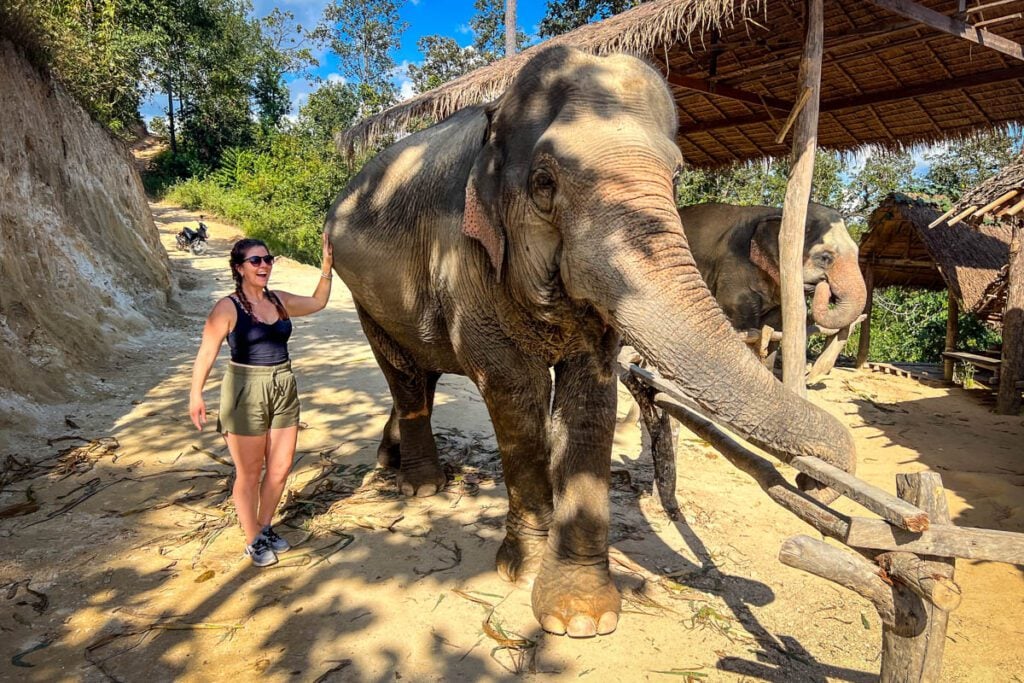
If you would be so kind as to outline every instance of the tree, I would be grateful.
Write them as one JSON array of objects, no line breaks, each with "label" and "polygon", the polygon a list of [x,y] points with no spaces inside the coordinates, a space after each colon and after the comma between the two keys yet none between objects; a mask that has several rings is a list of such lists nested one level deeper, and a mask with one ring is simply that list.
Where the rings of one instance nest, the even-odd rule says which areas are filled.
[{"label": "tree", "polygon": [[562,34],[595,20],[601,20],[637,6],[645,0],[549,0],[544,18],[540,22],[539,31],[540,37],[550,37]]},{"label": "tree", "polygon": [[[474,47],[489,63],[505,56],[505,7],[504,0],[475,0],[474,5],[476,13],[469,22],[474,34]],[[517,49],[521,49],[526,44],[527,36],[517,29],[516,34]]]},{"label": "tree", "polygon": [[965,191],[993,175],[1020,153],[1022,141],[1020,134],[1013,136],[1004,130],[979,134],[954,142],[925,154],[925,160],[930,166],[924,178],[924,188],[933,196],[942,197],[951,204],[959,200]]},{"label": "tree", "polygon": [[400,46],[400,37],[409,25],[398,17],[403,0],[333,0],[325,8],[322,21],[314,33],[318,40],[329,45],[340,59],[342,73],[357,85],[366,115],[381,110],[394,102],[397,91],[392,79],[396,65],[390,53]]},{"label": "tree", "polygon": [[338,82],[325,83],[310,95],[308,101],[300,108],[296,127],[298,131],[319,146],[331,145],[335,134],[353,125],[358,117],[360,106],[360,99],[357,89],[349,84]]},{"label": "tree", "polygon": [[309,47],[306,34],[302,26],[296,23],[292,13],[275,8],[260,21],[261,44],[261,56],[253,86],[253,96],[259,115],[260,124],[264,132],[277,127],[280,121],[290,110],[290,95],[283,78],[287,73],[309,76],[309,67],[319,65]]},{"label": "tree", "polygon": [[419,38],[417,46],[424,55],[424,61],[419,65],[409,65],[409,75],[418,94],[424,92],[487,64],[486,58],[473,47],[460,47],[454,39],[438,35],[431,35]]}]

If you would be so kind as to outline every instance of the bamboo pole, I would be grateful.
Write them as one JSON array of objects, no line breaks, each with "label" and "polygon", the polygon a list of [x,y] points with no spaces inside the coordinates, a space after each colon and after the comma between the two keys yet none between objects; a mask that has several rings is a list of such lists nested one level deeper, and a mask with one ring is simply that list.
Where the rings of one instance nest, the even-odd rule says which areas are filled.
[{"label": "bamboo pole", "polygon": [[[953,291],[949,288],[947,291],[948,296],[947,315],[946,333],[944,350],[948,352],[956,351],[958,331],[959,303]],[[944,357],[943,362],[943,371],[945,380],[950,382],[953,378],[954,360],[950,358]]]},{"label": "bamboo pole", "polygon": [[866,289],[866,303],[864,313],[866,317],[860,328],[860,335],[856,363],[856,368],[861,368],[867,363],[870,343],[871,319],[873,304],[873,291],[874,287],[873,276],[873,266],[870,262],[866,264],[864,274]]},{"label": "bamboo pole", "polygon": [[802,279],[802,265],[806,217],[810,196],[817,139],[823,42],[823,0],[806,0],[806,30],[804,50],[799,69],[797,92],[803,93],[808,88],[812,92],[799,114],[793,131],[792,166],[787,185],[779,238],[783,320],[782,328],[785,332],[781,343],[783,355],[783,382],[786,387],[801,396],[806,396],[805,372],[806,358],[806,305]]},{"label": "bamboo pole", "polygon": [[1009,252],[1009,263],[1007,279],[1007,294],[1006,303],[1003,313],[1003,338],[1000,373],[996,412],[1005,415],[1018,415],[1021,408],[1021,391],[1016,386],[1018,381],[1024,379],[1024,256],[1022,256],[1022,229],[1021,222],[1015,219],[1012,223],[1012,234]]}]

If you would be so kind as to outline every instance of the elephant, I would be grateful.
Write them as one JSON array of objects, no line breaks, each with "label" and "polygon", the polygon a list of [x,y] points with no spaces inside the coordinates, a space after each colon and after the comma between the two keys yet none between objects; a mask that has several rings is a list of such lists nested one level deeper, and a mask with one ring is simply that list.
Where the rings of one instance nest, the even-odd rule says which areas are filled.
[{"label": "elephant", "polygon": [[[751,441],[784,459],[813,454],[852,472],[856,455],[850,434],[834,417],[788,391],[746,351],[700,277],[685,239],[673,197],[683,159],[674,139],[677,123],[675,104],[662,76],[647,63],[627,55],[596,56],[564,46],[543,48],[521,68],[503,94],[490,103],[463,108],[437,124],[400,139],[367,162],[331,206],[325,226],[334,249],[334,267],[350,291],[363,329],[394,401],[377,452],[380,465],[398,468],[397,485],[404,496],[431,496],[446,484],[431,428],[435,386],[442,373],[462,374],[474,381],[489,413],[499,449],[508,498],[505,536],[497,552],[496,569],[504,579],[531,587],[532,611],[544,630],[584,638],[616,630],[621,596],[610,576],[608,555],[610,467],[616,411],[616,356],[623,337],[706,410]],[[837,494],[812,479],[797,479],[800,487],[824,501]]]},{"label": "elephant", "polygon": [[[679,208],[679,214],[688,243],[699,270],[710,290],[735,328],[741,331],[761,328],[766,325],[779,329],[782,323],[778,236],[780,231],[782,209],[764,206],[742,206],[720,203],[706,203]],[[805,291],[814,294],[811,310],[812,320],[822,328],[838,329],[852,324],[863,311],[866,300],[866,288],[858,263],[858,247],[847,231],[843,218],[835,209],[811,202],[808,207],[803,254],[803,279]]]}]

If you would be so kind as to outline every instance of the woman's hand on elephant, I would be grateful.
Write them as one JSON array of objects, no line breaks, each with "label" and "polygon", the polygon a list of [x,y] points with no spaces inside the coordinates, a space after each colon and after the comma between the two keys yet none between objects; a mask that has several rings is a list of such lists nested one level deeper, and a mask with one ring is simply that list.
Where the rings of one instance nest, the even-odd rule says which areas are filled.
[{"label": "woman's hand on elephant", "polygon": [[333,264],[333,246],[330,241],[328,233],[326,231],[322,233],[322,273],[330,274]]}]

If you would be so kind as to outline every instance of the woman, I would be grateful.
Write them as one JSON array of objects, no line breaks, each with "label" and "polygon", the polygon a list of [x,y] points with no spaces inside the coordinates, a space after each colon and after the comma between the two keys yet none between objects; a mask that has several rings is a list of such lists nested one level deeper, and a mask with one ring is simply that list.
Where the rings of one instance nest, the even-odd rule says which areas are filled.
[{"label": "woman", "polygon": [[277,563],[277,554],[290,548],[288,542],[276,533],[270,523],[282,495],[295,453],[299,420],[299,404],[295,380],[290,367],[287,343],[292,330],[291,319],[323,310],[330,296],[333,258],[332,247],[325,232],[323,236],[322,271],[313,296],[298,296],[282,291],[270,291],[267,285],[275,259],[261,240],[241,239],[231,249],[230,263],[236,291],[217,302],[206,321],[192,376],[189,411],[192,422],[200,431],[206,422],[206,406],[201,393],[225,338],[229,341],[232,356],[222,383],[218,431],[224,434],[237,473],[232,496],[246,539],[245,553],[257,567]]}]

